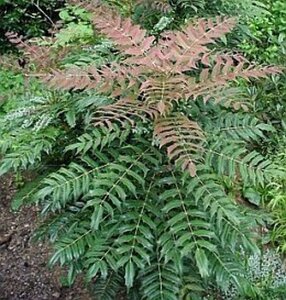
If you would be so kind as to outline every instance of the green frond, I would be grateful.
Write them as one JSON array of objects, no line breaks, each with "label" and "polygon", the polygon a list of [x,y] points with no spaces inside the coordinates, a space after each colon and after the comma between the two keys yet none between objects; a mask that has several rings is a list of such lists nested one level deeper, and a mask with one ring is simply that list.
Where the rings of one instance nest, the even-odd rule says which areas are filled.
[{"label": "green frond", "polygon": [[246,208],[242,208],[235,202],[236,200],[227,195],[219,179],[218,175],[212,174],[210,169],[205,169],[203,168],[198,175],[190,180],[187,186],[187,192],[189,196],[193,197],[197,204],[197,205],[201,204],[204,210],[209,213],[210,221],[218,236],[223,247],[229,247],[230,250],[235,252],[238,246],[243,245],[244,249],[253,253],[257,252],[258,248],[254,241],[255,239],[255,235],[253,231],[249,232],[249,227],[256,228],[257,224],[257,221],[253,215],[247,212]]},{"label": "green frond", "polygon": [[[21,170],[21,171],[26,170],[31,167],[34,167],[43,160],[43,156],[46,156],[50,154],[55,146],[57,137],[60,135],[60,132],[56,130],[51,130],[47,131],[43,131],[41,136],[36,135],[29,144],[27,140],[18,144],[10,143],[4,147],[9,147],[9,149],[1,160],[0,167],[0,177],[10,171],[14,171]],[[28,135],[25,135],[26,140]]]},{"label": "green frond", "polygon": [[[108,240],[107,237],[109,237],[108,232],[106,237],[105,237],[100,241],[94,240],[94,243],[92,243],[84,257],[84,266],[87,271],[86,275],[89,282],[93,278],[99,275],[104,279],[108,278],[108,273],[111,271],[118,272],[117,262],[119,258],[118,255],[114,249],[114,245],[112,241]],[[116,233],[119,233],[116,231],[115,229]]]},{"label": "green frond", "polygon": [[114,272],[110,272],[110,273],[107,278],[97,278],[92,290],[93,290],[92,294],[99,300],[113,300],[117,298],[118,293],[122,287],[123,283],[123,281],[122,276],[118,273]]},{"label": "green frond", "polygon": [[73,262],[78,260],[85,254],[88,247],[90,247],[93,241],[97,241],[98,245],[105,242],[95,234],[89,229],[89,223],[86,221],[78,223],[74,223],[72,227],[63,235],[57,239],[57,241],[54,246],[55,252],[50,260],[50,264],[53,265],[59,262],[62,265]]},{"label": "green frond", "polygon": [[105,147],[110,147],[117,140],[119,148],[127,139],[132,129],[127,126],[124,129],[124,130],[115,124],[112,124],[112,128],[110,130],[104,126],[97,128],[93,129],[91,132],[87,132],[78,137],[76,143],[69,145],[65,148],[65,151],[75,151],[76,154],[85,155],[88,151],[93,150],[91,151],[101,150]]},{"label": "green frond", "polygon": [[153,211],[156,208],[150,205],[152,195],[151,191],[153,184],[152,181],[146,193],[144,201],[139,199],[133,201],[129,201],[124,205],[124,209],[128,212],[124,216],[124,223],[119,227],[119,231],[121,234],[116,240],[116,251],[120,254],[121,258],[118,262],[118,267],[125,267],[125,283],[128,288],[133,286],[135,271],[134,274],[130,274],[131,266],[132,264],[137,269],[141,269],[150,264],[150,257],[153,251],[154,236],[153,231],[156,231],[156,225],[152,219],[154,214]]},{"label": "green frond", "polygon": [[38,191],[35,197],[40,201],[46,204],[45,210],[50,210],[52,211],[59,210],[66,206],[68,202],[74,201],[78,199],[82,196],[88,193],[90,188],[90,184],[92,179],[92,175],[105,166],[97,166],[91,169],[87,169],[80,165],[76,163],[72,163],[66,168],[62,168],[55,172],[51,174],[43,180],[42,184],[42,188]]},{"label": "green frond", "polygon": [[[232,283],[239,287],[243,284],[244,280],[245,273],[245,269],[243,263],[245,262],[238,256],[236,257],[227,252],[225,249],[223,249],[224,253],[219,256],[214,253],[211,258],[212,264],[212,272],[218,285],[221,289],[226,291]],[[232,258],[232,260],[229,259],[230,255]]]},{"label": "green frond", "polygon": [[[184,257],[194,254],[197,267],[202,277],[207,277],[209,274],[207,252],[216,252],[215,238],[217,238],[207,218],[207,214],[197,208],[194,201],[188,197],[185,196],[180,188],[178,183],[175,179],[175,175],[173,173],[174,181],[173,187],[166,190],[160,196],[161,201],[166,203],[163,209],[163,211],[168,217],[165,230],[167,234],[163,234],[160,238],[160,243],[163,244],[162,249],[168,249],[165,244],[169,245],[169,239],[171,239],[171,243],[174,243],[173,247],[180,249],[181,256]],[[168,234],[169,231],[172,235]],[[166,253],[162,253],[163,256]]]},{"label": "green frond", "polygon": [[171,262],[165,263],[163,259],[160,256],[160,250],[158,246],[154,255],[151,259],[151,265],[145,269],[141,276],[142,278],[142,283],[141,290],[143,295],[143,299],[166,300],[177,300],[179,291],[180,283],[180,277],[176,270]]},{"label": "green frond", "polygon": [[121,211],[122,205],[128,196],[132,199],[136,199],[138,190],[138,187],[142,189],[145,183],[145,177],[149,169],[141,162],[149,149],[145,150],[147,151],[142,152],[135,157],[125,156],[119,156],[118,161],[110,164],[104,170],[94,177],[89,191],[84,198],[86,202],[85,208],[93,208],[93,212],[91,216],[91,227],[97,231],[103,218],[113,216],[115,210]]},{"label": "green frond", "polygon": [[206,162],[209,166],[214,167],[217,172],[222,175],[226,175],[233,179],[242,180],[246,184],[263,186],[265,182],[269,182],[273,177],[282,175],[285,173],[277,166],[276,166],[269,160],[264,157],[259,153],[255,151],[249,152],[247,150],[241,143],[230,143],[226,146],[220,141],[219,141],[206,150]]},{"label": "green frond", "polygon": [[240,113],[222,112],[217,120],[213,123],[211,123],[207,126],[206,131],[210,134],[224,135],[227,138],[229,138],[240,141],[242,140],[249,141],[255,141],[266,138],[264,133],[270,132],[274,132],[275,128],[271,125],[262,122],[258,119],[252,116],[248,113]]}]

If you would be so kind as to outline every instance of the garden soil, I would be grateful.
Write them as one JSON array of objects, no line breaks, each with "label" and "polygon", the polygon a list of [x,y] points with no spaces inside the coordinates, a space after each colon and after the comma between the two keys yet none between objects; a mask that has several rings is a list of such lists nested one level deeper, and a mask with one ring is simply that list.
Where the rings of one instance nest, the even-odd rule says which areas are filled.
[{"label": "garden soil", "polygon": [[29,300],[48,300],[61,299],[66,300],[70,299],[75,300],[90,300],[91,298],[88,291],[85,287],[83,282],[79,279],[72,288],[63,287],[60,280],[64,272],[59,268],[50,269],[47,265],[51,252],[47,244],[41,243],[36,244],[32,240],[33,233],[39,222],[37,216],[39,211],[34,207],[27,207],[18,213],[11,212],[10,206],[12,197],[15,191],[11,177],[0,177],[0,300],[18,300],[22,299]]}]

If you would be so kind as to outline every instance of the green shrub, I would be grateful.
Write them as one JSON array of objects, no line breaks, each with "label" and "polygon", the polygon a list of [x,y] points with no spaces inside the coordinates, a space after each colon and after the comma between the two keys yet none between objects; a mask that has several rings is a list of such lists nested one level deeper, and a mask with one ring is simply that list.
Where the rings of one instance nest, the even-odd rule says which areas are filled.
[{"label": "green shrub", "polygon": [[286,2],[282,0],[264,0],[268,13],[262,17],[251,18],[248,22],[251,34],[254,37],[251,39],[245,39],[241,45],[241,49],[245,52],[251,57],[259,61],[268,62],[279,62],[285,63],[286,45]]},{"label": "green shrub", "polygon": [[[285,50],[286,43],[285,39],[286,29],[286,5],[285,1],[273,0],[263,0],[267,7],[268,13],[262,18],[257,17],[253,18],[248,21],[252,38],[245,39],[240,47],[250,58],[269,63],[279,63],[285,66]],[[286,167],[285,154],[285,144],[286,114],[285,102],[286,90],[286,76],[276,77],[275,75],[271,80],[258,85],[254,88],[250,90],[254,102],[256,114],[260,115],[265,119],[269,120],[276,128],[276,132],[270,136],[262,145],[263,150],[268,156],[273,158],[280,166]],[[269,225],[270,232],[269,233],[272,244],[281,252],[285,252],[285,215],[284,211],[285,203],[285,181],[276,181],[262,191],[264,206],[268,211],[273,220]]]},{"label": "green shrub", "polygon": [[[4,70],[5,69],[0,69],[1,86],[0,87],[0,113],[4,114],[9,108],[6,109],[5,106],[6,105],[10,106],[13,105],[13,98],[12,100],[13,95],[13,93],[16,100],[20,94],[21,95],[22,95],[24,91],[24,78],[22,74],[21,73],[17,74],[12,71]],[[17,95],[14,94],[15,91],[18,91]],[[8,102],[9,99],[9,104]]]},{"label": "green shrub", "polygon": [[[284,254],[286,250],[286,217],[285,213],[286,203],[285,191],[286,193],[285,184],[285,180],[279,180],[271,183],[262,190],[261,193],[264,207],[268,212],[270,220],[269,221],[269,231],[267,235],[267,239],[271,244],[274,247],[279,251],[277,252]],[[266,149],[270,152],[268,155],[274,159],[276,163],[286,168],[286,144],[285,127],[284,130],[278,131],[278,134],[274,136],[271,140],[270,146]]]},{"label": "green shrub", "polygon": [[[239,204],[237,195],[229,187],[236,191],[248,187],[259,189],[277,177],[285,175],[277,166],[260,153],[259,145],[276,129],[257,114],[247,94],[243,79],[256,78],[279,72],[278,68],[249,65],[241,56],[222,53],[215,42],[234,27],[234,19],[221,17],[186,26],[182,29],[160,34],[160,30],[152,37],[108,7],[95,7],[91,18],[98,34],[90,39],[88,18],[85,23],[84,34],[56,44],[60,47],[78,42],[94,44],[78,52],[69,54],[58,64],[62,69],[53,70],[42,80],[58,89],[53,90],[42,84],[35,96],[26,92],[0,121],[1,175],[11,171],[35,170],[39,176],[33,187],[28,186],[15,198],[14,207],[19,207],[23,203],[36,203],[41,206],[45,224],[38,230],[38,236],[49,238],[55,247],[51,262],[69,266],[68,281],[71,285],[77,273],[84,272],[88,281],[96,277],[95,291],[99,299],[113,299],[125,283],[129,299],[170,299],[203,297],[211,282],[220,290],[226,291],[234,285],[241,297],[257,297],[257,288],[248,278],[244,256],[259,253],[256,232],[263,219],[256,211]],[[131,13],[122,6],[124,14]],[[58,34],[58,42],[65,36]]]},{"label": "green shrub", "polygon": [[[254,255],[249,258],[249,264],[247,274],[249,280],[255,286],[256,292],[255,298],[250,296],[242,299],[273,300],[283,300],[286,292],[286,273],[282,258],[274,250],[266,249],[259,255]],[[238,292],[235,288],[232,288],[223,295],[223,299],[227,300],[240,299]]]}]

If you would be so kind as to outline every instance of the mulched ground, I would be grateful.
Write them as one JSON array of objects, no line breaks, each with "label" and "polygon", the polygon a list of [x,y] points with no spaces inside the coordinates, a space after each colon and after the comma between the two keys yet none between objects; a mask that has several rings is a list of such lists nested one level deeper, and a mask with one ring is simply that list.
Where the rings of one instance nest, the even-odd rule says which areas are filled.
[{"label": "mulched ground", "polygon": [[15,191],[11,177],[0,177],[0,300],[16,300],[20,299],[31,300],[47,300],[60,299],[66,300],[70,299],[75,300],[90,300],[91,298],[88,291],[80,280],[71,288],[66,288],[61,285],[60,278],[63,272],[58,268],[49,269],[47,266],[50,250],[48,246],[44,244],[36,244],[31,242],[34,229],[37,227],[37,212],[35,208],[24,208],[20,213],[11,213],[10,206],[11,199]]}]

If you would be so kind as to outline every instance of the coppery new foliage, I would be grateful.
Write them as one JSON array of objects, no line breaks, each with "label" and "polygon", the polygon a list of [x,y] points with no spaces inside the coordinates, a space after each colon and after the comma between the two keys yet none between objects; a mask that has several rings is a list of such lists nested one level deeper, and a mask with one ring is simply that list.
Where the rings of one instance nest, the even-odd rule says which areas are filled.
[{"label": "coppery new foliage", "polygon": [[55,70],[44,79],[51,85],[59,88],[76,90],[92,89],[117,99],[114,104],[106,106],[95,112],[94,117],[94,124],[111,126],[115,122],[123,124],[127,122],[134,125],[138,119],[150,119],[154,124],[154,137],[159,143],[161,147],[166,147],[168,156],[195,177],[196,172],[196,154],[203,152],[204,136],[199,124],[176,111],[180,103],[186,103],[199,99],[206,102],[213,98],[218,103],[226,96],[229,83],[240,77],[246,79],[263,77],[280,72],[277,67],[269,66],[257,66],[250,63],[241,56],[224,53],[216,53],[214,49],[215,41],[232,30],[236,24],[235,18],[218,17],[214,19],[200,19],[186,26],[180,31],[166,32],[158,41],[154,36],[150,36],[138,25],[134,25],[130,19],[123,18],[109,7],[98,4],[88,7],[93,13],[93,23],[97,31],[101,34],[112,40],[116,47],[124,55],[120,62],[110,64],[99,68],[92,66],[84,69],[76,68],[68,70]]}]

